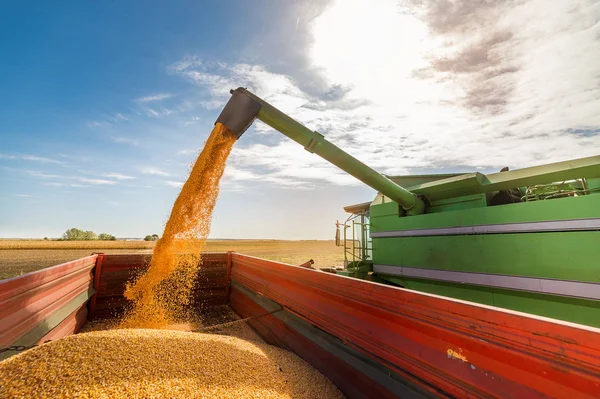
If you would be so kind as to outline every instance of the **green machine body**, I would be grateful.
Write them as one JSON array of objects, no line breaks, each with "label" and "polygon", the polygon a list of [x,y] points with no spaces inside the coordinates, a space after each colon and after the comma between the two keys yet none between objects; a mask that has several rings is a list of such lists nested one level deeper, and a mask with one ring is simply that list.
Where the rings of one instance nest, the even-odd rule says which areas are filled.
[{"label": "green machine body", "polygon": [[592,326],[600,327],[600,156],[596,156],[515,170],[504,169],[498,173],[484,174],[478,172],[438,175],[384,176],[327,141],[324,136],[307,128],[245,89],[237,88],[217,120],[241,136],[254,120],[258,119],[292,139],[309,151],[325,159],[376,190],[378,194],[372,201],[345,207],[350,216],[346,222],[336,224],[344,233],[337,235],[346,255],[346,267],[336,273],[420,291]]}]

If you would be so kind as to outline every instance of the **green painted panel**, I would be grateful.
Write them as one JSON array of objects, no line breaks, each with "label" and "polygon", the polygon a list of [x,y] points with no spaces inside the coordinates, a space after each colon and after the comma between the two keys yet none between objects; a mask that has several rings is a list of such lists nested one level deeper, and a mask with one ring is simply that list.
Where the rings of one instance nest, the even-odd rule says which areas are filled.
[{"label": "green painted panel", "polygon": [[493,306],[494,305],[493,296],[491,292],[491,288],[474,286],[466,286],[462,284],[446,283],[441,282],[439,283],[421,279],[410,279],[381,275],[377,274],[378,277],[386,281],[405,288],[432,293],[438,295],[452,297]]},{"label": "green painted panel", "polygon": [[371,217],[371,232],[462,226],[485,224],[495,224],[574,219],[600,217],[600,195],[587,195],[579,197],[573,197],[489,207],[483,207],[445,212],[403,217],[397,217],[398,205],[394,202],[370,206]]},{"label": "green painted panel", "polygon": [[[371,220],[374,218],[379,218],[388,216],[392,216],[397,219],[399,214],[399,205],[395,202],[387,202],[377,205],[372,205],[370,208],[370,214]],[[418,217],[424,216],[423,214]]]},{"label": "green painted panel", "polygon": [[596,178],[594,179],[587,179],[588,189],[593,192],[597,192],[600,191],[600,178]]},{"label": "green painted panel", "polygon": [[527,276],[594,282],[600,282],[600,231],[582,232],[532,233],[447,236],[384,238],[373,238],[373,260],[375,264],[397,265],[445,270]]},{"label": "green painted panel", "polygon": [[476,194],[474,195],[458,197],[436,201],[431,204],[432,205],[426,208],[426,213],[435,213],[469,209],[480,207],[486,207],[487,205],[486,194]]},{"label": "green painted panel", "polygon": [[423,185],[422,184],[463,175],[463,173],[454,173],[452,174],[436,174],[416,175],[394,176],[388,176],[392,181],[399,185],[408,189],[413,186]]},{"label": "green painted panel", "polygon": [[595,301],[565,297],[531,293],[520,291],[461,285],[463,284],[439,282],[420,279],[400,279],[392,277],[378,276],[392,283],[401,285],[407,288],[419,291],[431,293],[513,310],[596,327],[600,327],[600,301]]}]

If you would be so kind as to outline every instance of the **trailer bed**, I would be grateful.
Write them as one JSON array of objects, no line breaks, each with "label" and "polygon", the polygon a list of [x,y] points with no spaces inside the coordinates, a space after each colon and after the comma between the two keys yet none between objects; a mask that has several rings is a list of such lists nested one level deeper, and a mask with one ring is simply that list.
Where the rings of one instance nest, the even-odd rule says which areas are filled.
[{"label": "trailer bed", "polygon": [[[408,290],[233,253],[206,253],[199,272],[197,289],[194,294],[199,323],[184,327],[199,330],[241,319],[247,320],[214,329],[214,333],[234,334],[236,327],[245,339],[260,339],[296,353],[327,377],[349,398],[375,397],[382,398],[405,397],[531,397],[600,398],[600,330],[594,328]],[[0,282],[0,347],[15,345],[27,346],[94,328],[105,328],[117,320],[127,303],[123,296],[125,283],[146,268],[150,258],[146,255],[113,255],[95,254],[89,257]],[[0,354],[4,358],[15,352],[7,351]]]}]

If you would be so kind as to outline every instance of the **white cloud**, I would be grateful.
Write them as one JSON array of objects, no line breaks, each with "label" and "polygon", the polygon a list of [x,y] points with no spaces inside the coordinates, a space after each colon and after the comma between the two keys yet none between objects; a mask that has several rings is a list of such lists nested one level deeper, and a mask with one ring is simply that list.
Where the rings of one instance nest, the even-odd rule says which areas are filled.
[{"label": "white cloud", "polygon": [[[232,165],[227,165],[222,181],[223,187],[231,189],[235,187],[236,191],[251,187],[242,183],[247,182],[259,182],[268,184],[282,188],[307,189],[311,189],[315,186],[308,182],[302,181],[309,177],[311,177],[304,174],[301,179],[295,179],[289,178],[289,174],[277,172],[269,171],[262,172],[242,169]],[[302,170],[302,168],[294,169],[295,170]]]},{"label": "white cloud", "polygon": [[105,126],[106,124],[107,123],[96,121],[89,121],[91,122],[87,122],[86,125],[87,126],[91,128],[95,128]]},{"label": "white cloud", "polygon": [[201,149],[186,149],[178,151],[177,155],[185,155],[198,154],[200,150]]},{"label": "white cloud", "polygon": [[118,183],[116,181],[101,179],[81,178],[77,178],[78,181],[94,185],[113,185]]},{"label": "white cloud", "polygon": [[102,116],[103,120],[97,121],[90,121],[86,123],[86,126],[90,128],[94,128],[107,127],[120,122],[130,121],[130,119],[126,116],[121,113],[116,113],[112,116],[104,115]]},{"label": "white cloud", "polygon": [[57,182],[45,182],[44,185],[54,187],[65,187],[82,188],[89,187],[88,185],[84,185],[75,183]]},{"label": "white cloud", "polygon": [[31,198],[34,196],[27,194],[15,194],[15,196],[20,197],[27,198]]},{"label": "white cloud", "polygon": [[[52,187],[65,187],[82,188],[89,187],[89,185],[113,185],[118,183],[118,180],[125,180],[134,179],[134,177],[118,173],[108,173],[101,175],[108,179],[100,179],[87,177],[73,176],[68,176],[53,174],[38,171],[26,170],[23,173],[36,178],[54,180],[49,182],[43,182],[44,185]],[[93,172],[82,170],[77,171],[84,174],[90,174]],[[86,184],[80,184],[82,183],[88,183]]]},{"label": "white cloud", "polygon": [[82,162],[85,163],[89,163],[96,162],[95,158],[90,156],[86,156],[75,154],[67,154],[59,153],[58,156],[62,158],[68,159],[72,161]]},{"label": "white cloud", "polygon": [[141,173],[149,175],[166,176],[170,176],[170,174],[160,169],[152,167],[142,167],[138,169],[142,172]]},{"label": "white cloud", "polygon": [[133,146],[137,146],[139,145],[139,141],[130,138],[119,136],[113,136],[109,138],[116,143],[128,144]]},{"label": "white cloud", "polygon": [[102,175],[103,177],[112,178],[110,179],[125,180],[134,179],[135,177],[118,173],[107,173]]},{"label": "white cloud", "polygon": [[0,154],[0,159],[15,160],[20,160],[41,163],[50,164],[54,164],[63,166],[68,164],[65,162],[50,158],[31,155],[18,155]]},{"label": "white cloud", "polygon": [[146,107],[144,108],[143,108],[148,116],[153,117],[159,117],[160,115],[160,113],[151,108],[147,107]]},{"label": "white cloud", "polygon": [[137,102],[144,103],[158,101],[159,101],[173,97],[173,94],[165,93],[162,93],[158,94],[141,97],[133,100]]},{"label": "white cloud", "polygon": [[120,113],[116,113],[114,116],[109,118],[111,121],[116,122],[125,121],[129,121],[129,118]]},{"label": "white cloud", "polygon": [[32,176],[47,179],[63,178],[63,176],[54,174],[50,174],[42,172],[36,171],[25,171],[25,173]]},{"label": "white cloud", "polygon": [[106,201],[105,204],[113,206],[116,206],[120,205],[120,202],[112,201]]},{"label": "white cloud", "polygon": [[[192,124],[198,123],[199,122],[201,118],[195,116],[190,119],[192,120],[188,120],[184,122],[183,123],[183,127],[188,126]],[[201,105],[204,107],[203,103],[201,101]]]},{"label": "white cloud", "polygon": [[[322,87],[319,93],[305,89],[307,81],[299,84],[290,76],[271,72],[266,66],[207,62],[191,55],[170,67],[170,71],[205,89],[204,106],[208,109],[221,108],[229,98],[228,89],[244,86],[311,129],[321,132],[327,139],[383,174],[405,174],[416,168],[445,168],[461,167],[498,169],[507,165],[515,168],[596,155],[600,144],[600,63],[596,62],[600,49],[599,7],[582,2],[529,0],[506,8],[503,3],[457,2],[451,9],[443,9],[440,2],[402,1],[411,5],[405,13],[395,0],[375,0],[371,2],[338,0],[311,23],[313,41],[308,53],[313,68],[321,72],[315,79]],[[285,138],[278,139],[272,129],[257,121],[254,126],[256,133],[270,136],[269,145],[257,144],[248,131],[233,150],[225,177],[231,183],[263,181],[281,185],[308,185],[317,180],[340,185],[359,184],[355,179]]]},{"label": "white cloud", "polygon": [[172,181],[166,181],[164,182],[167,186],[180,188],[183,187],[184,182]]},{"label": "white cloud", "polygon": [[66,163],[67,162],[59,161],[54,159],[43,157],[29,155],[25,155],[21,157],[23,160],[36,162],[45,163],[50,163],[54,164],[65,165]]}]

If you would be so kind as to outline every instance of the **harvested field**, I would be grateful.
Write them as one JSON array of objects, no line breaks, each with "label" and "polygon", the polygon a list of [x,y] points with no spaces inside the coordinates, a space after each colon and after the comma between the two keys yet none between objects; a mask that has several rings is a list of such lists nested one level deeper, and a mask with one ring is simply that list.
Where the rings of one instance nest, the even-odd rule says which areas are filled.
[{"label": "harvested field", "polygon": [[45,249],[67,249],[71,250],[84,249],[97,250],[98,248],[105,249],[152,249],[156,243],[152,241],[102,241],[98,240],[82,241],[63,241],[41,240],[0,240],[0,250],[17,249],[27,249],[36,250]]},{"label": "harvested field", "polygon": [[[0,240],[0,279],[5,279],[86,256],[94,252],[101,252],[114,254],[123,253],[151,253],[155,242],[135,241],[55,241],[33,240]],[[312,258],[315,262],[315,267],[334,267],[343,265],[343,249],[335,246],[335,241],[316,240],[296,241],[274,240],[208,240],[205,250],[215,252],[232,251],[291,264],[301,264]]]}]

